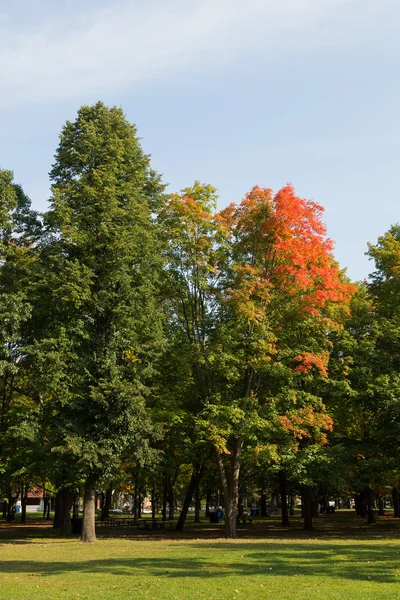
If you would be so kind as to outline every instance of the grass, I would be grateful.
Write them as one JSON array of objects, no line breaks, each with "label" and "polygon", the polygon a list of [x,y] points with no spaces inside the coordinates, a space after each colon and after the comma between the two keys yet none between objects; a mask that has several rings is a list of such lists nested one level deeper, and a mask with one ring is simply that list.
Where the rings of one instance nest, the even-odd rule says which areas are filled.
[{"label": "grass", "polygon": [[57,538],[50,526],[34,520],[26,526],[0,524],[0,598],[9,600],[32,599],[127,600],[134,599],[165,600],[224,599],[273,600],[295,599],[300,600],[326,599],[333,600],[400,600],[400,528],[398,522],[390,518],[382,519],[376,526],[367,527],[350,513],[339,514],[318,519],[318,529],[310,534],[301,530],[298,517],[290,529],[280,528],[278,517],[240,528],[240,539],[231,541],[221,538],[222,530],[219,526],[189,527],[182,536],[173,532],[138,532],[128,528],[99,530],[99,541],[95,544],[81,544],[76,537],[66,540]]}]

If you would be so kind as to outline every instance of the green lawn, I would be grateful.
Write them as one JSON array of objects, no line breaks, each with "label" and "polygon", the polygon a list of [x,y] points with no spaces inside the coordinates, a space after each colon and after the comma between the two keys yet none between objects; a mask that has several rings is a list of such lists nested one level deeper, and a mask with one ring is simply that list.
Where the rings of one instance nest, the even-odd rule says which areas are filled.
[{"label": "green lawn", "polygon": [[296,526],[289,530],[278,529],[278,520],[242,529],[240,540],[228,541],[218,537],[220,530],[189,529],[183,538],[166,532],[144,534],[124,529],[118,532],[101,530],[102,536],[96,544],[82,544],[75,538],[64,540],[55,537],[51,529],[39,526],[13,527],[0,525],[0,598],[10,600],[37,598],[45,599],[151,599],[155,600],[188,599],[262,599],[281,600],[285,599],[400,600],[400,532],[398,523],[390,518],[371,528],[363,526],[358,520],[348,519],[348,527],[344,528],[347,518],[318,520],[318,531],[309,535]]}]

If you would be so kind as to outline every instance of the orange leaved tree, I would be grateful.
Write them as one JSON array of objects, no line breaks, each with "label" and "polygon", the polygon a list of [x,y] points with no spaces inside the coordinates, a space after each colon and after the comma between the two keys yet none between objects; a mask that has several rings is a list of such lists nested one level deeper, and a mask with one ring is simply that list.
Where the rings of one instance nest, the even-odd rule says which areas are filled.
[{"label": "orange leaved tree", "polygon": [[266,417],[265,402],[277,387],[269,384],[270,375],[289,370],[306,374],[314,368],[326,373],[329,347],[327,333],[337,326],[352,291],[333,258],[331,241],[327,239],[325,227],[321,219],[323,209],[316,203],[297,197],[292,186],[288,185],[274,195],[270,189],[254,187],[239,205],[232,204],[218,214],[213,214],[210,203],[203,200],[206,189],[198,185],[173,199],[168,208],[169,221],[174,223],[174,233],[170,237],[168,264],[169,274],[174,283],[170,297],[171,321],[188,346],[188,356],[193,366],[193,379],[198,383],[197,402],[191,405],[197,417],[197,435],[207,438],[214,450],[219,470],[225,506],[226,536],[235,538],[241,453],[243,446],[255,445],[260,437],[265,438],[271,425]]}]

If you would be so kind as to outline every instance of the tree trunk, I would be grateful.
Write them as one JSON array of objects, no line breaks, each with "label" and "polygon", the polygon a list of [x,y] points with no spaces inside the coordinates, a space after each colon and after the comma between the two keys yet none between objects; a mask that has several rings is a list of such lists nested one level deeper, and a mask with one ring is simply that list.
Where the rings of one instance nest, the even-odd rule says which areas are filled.
[{"label": "tree trunk", "polygon": [[79,514],[79,496],[76,494],[75,493],[73,498],[72,513],[72,518],[78,518]]},{"label": "tree trunk", "polygon": [[142,515],[142,487],[139,487],[138,492],[137,509],[138,519],[141,519]]},{"label": "tree trunk", "polygon": [[105,520],[109,519],[110,512],[112,499],[112,486],[108,487],[110,488],[107,488],[102,509],[101,520]]},{"label": "tree trunk", "polygon": [[176,531],[183,532],[185,522],[187,515],[188,510],[192,501],[194,491],[198,485],[204,472],[204,466],[197,464],[193,466],[193,470],[191,478],[185,498],[182,508],[175,530]]},{"label": "tree trunk", "polygon": [[197,485],[195,491],[195,507],[194,522],[196,523],[200,523],[200,517],[201,503],[201,499],[199,485]]},{"label": "tree trunk", "polygon": [[28,499],[28,494],[27,487],[25,490],[21,492],[21,522],[22,524],[26,524],[26,511]]},{"label": "tree trunk", "polygon": [[206,518],[209,518],[210,514],[210,507],[212,496],[212,489],[209,487],[207,487],[206,492],[206,510],[205,514]]},{"label": "tree trunk", "polygon": [[265,492],[265,488],[262,488],[261,491],[261,498],[260,502],[261,502],[260,512],[260,516],[265,517],[269,516],[268,515],[267,510],[267,497]]},{"label": "tree trunk", "polygon": [[95,524],[95,480],[90,477],[86,481],[84,493],[84,507],[82,528],[81,541],[84,542],[92,542],[96,541]]},{"label": "tree trunk", "polygon": [[271,495],[270,506],[270,513],[272,514],[276,512],[277,510],[277,504],[276,495],[274,491]]},{"label": "tree trunk", "polygon": [[42,516],[43,520],[47,518],[46,517],[47,501],[48,501],[45,490],[43,490],[43,514]]},{"label": "tree trunk", "polygon": [[312,492],[312,488],[309,486],[302,486],[302,509],[304,525],[304,530],[313,530],[313,509]]},{"label": "tree trunk", "polygon": [[[62,525],[62,521],[63,505],[62,490],[60,490],[56,493],[55,502],[55,509],[53,523],[53,528],[59,529]],[[45,518],[46,510],[47,510],[47,506],[49,503],[49,499],[47,499],[46,509],[45,507],[44,512],[43,518]]]},{"label": "tree trunk", "polygon": [[7,500],[7,522],[11,522],[15,521],[16,509],[16,502],[18,498],[19,493],[15,496],[11,496],[13,495],[10,493]]},{"label": "tree trunk", "polygon": [[238,505],[237,521],[241,521],[239,520],[243,517],[244,509],[244,503],[243,492],[240,488],[240,486],[239,486]]},{"label": "tree trunk", "polygon": [[70,514],[71,512],[73,494],[66,488],[61,489],[62,499],[62,505],[61,528],[60,535],[63,537],[68,537],[71,533],[71,516]]},{"label": "tree trunk", "polygon": [[289,512],[290,516],[294,516],[294,499],[293,492],[290,496],[290,508]]},{"label": "tree trunk", "polygon": [[380,516],[384,516],[385,514],[384,510],[384,506],[383,497],[380,495],[378,498],[378,515]]},{"label": "tree trunk", "polygon": [[361,518],[365,518],[367,515],[367,493],[364,489],[355,499],[355,504],[356,514],[360,516]]},{"label": "tree trunk", "polygon": [[400,497],[398,489],[395,486],[392,490],[392,496],[394,511],[394,518],[400,518]]},{"label": "tree trunk", "polygon": [[43,520],[46,520],[47,516],[47,511],[49,502],[49,498],[46,496],[44,496],[43,501],[43,512],[42,516]]},{"label": "tree trunk", "polygon": [[174,492],[173,483],[171,479],[171,478],[170,474],[167,478],[167,498],[168,502],[169,516],[168,515],[169,520],[173,520],[174,516]]},{"label": "tree trunk", "polygon": [[139,517],[138,516],[138,489],[139,485],[138,476],[139,478],[137,471],[134,476],[134,484],[133,505],[133,510],[134,520],[137,521]]},{"label": "tree trunk", "polygon": [[313,518],[317,518],[319,516],[318,505],[318,491],[316,488],[312,488],[311,492],[312,512]]},{"label": "tree trunk", "polygon": [[374,524],[376,523],[375,516],[373,508],[373,494],[372,490],[369,488],[366,492],[367,506],[367,511],[368,519],[367,524]]},{"label": "tree trunk", "polygon": [[156,492],[154,487],[152,488],[151,497],[152,515],[152,519],[155,519],[156,517]]},{"label": "tree trunk", "polygon": [[230,470],[228,472],[225,466],[222,454],[216,449],[217,460],[224,497],[225,517],[225,534],[227,538],[237,538],[237,516],[238,508],[239,486],[240,462],[240,453],[243,442],[238,439],[234,439],[233,448],[231,458]]},{"label": "tree trunk", "polygon": [[5,500],[3,506],[3,518],[6,519],[8,512],[8,502],[9,501]]},{"label": "tree trunk", "polygon": [[162,508],[162,519],[165,520],[167,519],[167,500],[168,496],[167,483],[167,477],[165,473],[163,476],[163,487]]},{"label": "tree trunk", "polygon": [[279,474],[279,482],[281,502],[282,526],[290,526],[289,516],[288,513],[287,492],[286,477],[284,471],[280,469]]}]

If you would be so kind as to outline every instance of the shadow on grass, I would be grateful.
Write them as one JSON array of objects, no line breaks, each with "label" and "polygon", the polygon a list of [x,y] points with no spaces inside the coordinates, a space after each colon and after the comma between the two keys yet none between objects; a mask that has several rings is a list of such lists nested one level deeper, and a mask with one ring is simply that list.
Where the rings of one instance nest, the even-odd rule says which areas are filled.
[{"label": "shadow on grass", "polygon": [[[252,524],[238,525],[238,538],[243,539],[284,540],[339,540],[348,541],[377,540],[389,538],[400,539],[400,520],[394,518],[390,515],[379,519],[376,525],[367,526],[364,520],[359,517],[352,511],[340,511],[332,515],[321,515],[314,520],[315,527],[314,531],[304,531],[300,513],[291,518],[291,527],[282,527],[278,515],[254,519]],[[203,521],[200,525],[189,521],[184,532],[180,533],[170,529],[160,530],[138,530],[133,527],[97,527],[96,532],[99,539],[123,539],[156,541],[162,539],[174,541],[178,539],[188,541],[202,539],[209,541],[223,538],[225,532],[223,524],[217,525]],[[59,531],[52,528],[52,523],[36,518],[24,525],[17,523],[8,524],[4,521],[0,521],[0,544],[24,544],[53,542],[53,539],[59,538]],[[74,536],[58,542],[62,543],[77,540],[80,536]]]},{"label": "shadow on grass", "polygon": [[[2,573],[20,573],[48,576],[70,573],[83,574],[81,573],[121,576],[146,576],[174,578],[220,578],[236,576],[288,577],[315,576],[320,577],[386,583],[398,582],[394,571],[399,566],[397,546],[389,547],[383,544],[365,547],[355,544],[345,544],[337,545],[324,543],[323,547],[316,547],[309,544],[296,544],[285,548],[282,542],[252,543],[247,547],[240,544],[222,542],[216,546],[211,547],[205,544],[189,544],[190,551],[198,553],[196,557],[166,557],[98,559],[71,562],[53,561],[46,562],[25,560],[3,561],[2,566]],[[203,551],[213,552],[212,558],[197,556]]]}]

